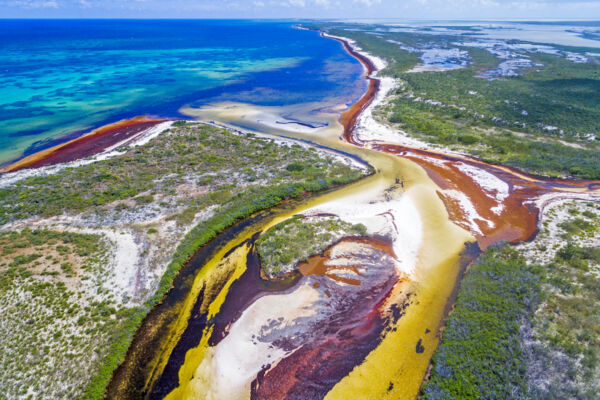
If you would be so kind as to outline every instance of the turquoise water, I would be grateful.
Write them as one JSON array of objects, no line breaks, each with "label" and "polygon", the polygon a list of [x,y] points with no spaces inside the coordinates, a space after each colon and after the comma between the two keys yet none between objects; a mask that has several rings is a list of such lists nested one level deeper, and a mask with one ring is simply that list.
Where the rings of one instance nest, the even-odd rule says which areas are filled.
[{"label": "turquoise water", "polygon": [[196,105],[218,101],[236,101],[262,105],[287,105],[316,102],[334,105],[351,103],[358,99],[364,89],[364,81],[359,79],[363,69],[358,62],[347,54],[337,42],[319,37],[318,33],[294,29],[290,22],[176,20],[0,20],[0,158],[0,164],[79,135],[104,124],[139,115],[178,117],[180,107],[192,103]]}]

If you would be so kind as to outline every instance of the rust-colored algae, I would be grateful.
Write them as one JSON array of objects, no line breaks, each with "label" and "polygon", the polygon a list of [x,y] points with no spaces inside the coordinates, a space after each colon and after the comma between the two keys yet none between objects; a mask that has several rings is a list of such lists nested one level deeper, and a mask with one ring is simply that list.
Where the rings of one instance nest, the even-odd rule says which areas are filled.
[{"label": "rust-colored algae", "polygon": [[380,81],[370,76],[377,70],[370,59],[364,56],[353,49],[346,40],[334,37],[329,37],[340,42],[341,42],[347,52],[361,62],[366,71],[366,78],[368,81],[368,90],[360,99],[341,115],[340,122],[344,129],[343,136],[346,141],[357,146],[361,146],[362,142],[352,134],[357,122],[359,116],[362,111],[369,107],[375,98],[380,87]]},{"label": "rust-colored algae", "polygon": [[0,173],[13,172],[28,168],[34,168],[68,162],[87,157],[99,153],[115,144],[126,140],[159,123],[164,121],[164,119],[154,119],[144,116],[139,116],[134,118],[120,121],[103,126],[72,140],[37,152],[15,162],[1,169]]},{"label": "rust-colored algae", "polygon": [[[463,273],[482,250],[499,241],[517,242],[531,239],[536,234],[542,196],[549,194],[600,193],[600,181],[576,181],[551,179],[529,175],[515,169],[487,163],[471,157],[384,143],[366,143],[354,134],[359,114],[371,105],[380,87],[380,81],[371,75],[377,70],[369,59],[356,51],[342,38],[332,38],[341,42],[347,51],[365,66],[369,87],[364,96],[340,117],[344,138],[347,143],[407,159],[420,166],[435,185],[411,189],[410,176],[406,183],[416,203],[432,203],[421,217],[428,225],[427,250],[419,254],[419,264],[436,268],[423,268],[414,276],[404,275],[386,266],[369,276],[362,265],[338,265],[333,250],[339,244],[354,243],[367,245],[396,259],[392,244],[381,238],[345,238],[302,263],[288,284],[275,288],[257,268],[258,262],[253,252],[248,252],[245,270],[223,292],[213,314],[186,327],[182,336],[188,347],[174,351],[173,363],[158,378],[168,382],[163,391],[157,390],[150,397],[161,397],[178,382],[186,389],[172,394],[174,399],[182,393],[193,393],[196,384],[206,390],[212,383],[197,376],[199,366],[215,368],[211,353],[230,333],[232,326],[254,301],[271,291],[284,295],[295,288],[297,282],[305,283],[311,293],[321,293],[320,302],[313,304],[318,315],[316,305],[338,310],[324,322],[319,320],[310,326],[309,338],[294,347],[291,340],[299,337],[282,336],[274,345],[290,351],[282,359],[264,364],[248,390],[250,398],[321,398],[325,395],[333,399],[354,397],[375,398],[414,398],[440,337],[444,319],[451,308]],[[466,173],[465,166],[492,175],[506,184],[506,194],[491,193],[478,176]],[[457,192],[471,203],[478,218],[456,197]],[[390,277],[371,288],[372,280],[390,271]],[[398,178],[395,186],[404,188],[404,178]],[[286,323],[268,320],[269,324],[281,324],[284,330]],[[448,255],[438,256],[446,247]],[[216,257],[211,263],[216,264],[222,258]],[[346,297],[353,292],[360,294],[355,297]],[[443,230],[441,224],[452,225]],[[203,340],[197,345],[198,335]],[[311,319],[302,319],[302,325]],[[364,262],[353,260],[350,264]]]},{"label": "rust-colored algae", "polygon": [[[541,211],[544,206],[544,195],[551,195],[555,198],[575,196],[579,194],[600,194],[600,180],[576,180],[554,179],[530,175],[513,168],[487,163],[476,158],[388,143],[367,143],[355,135],[358,114],[371,103],[379,87],[372,75],[372,66],[364,56],[356,53],[344,39],[333,38],[343,43],[345,48],[368,69],[369,89],[360,101],[343,115],[341,120],[344,130],[342,137],[347,143],[376,150],[411,160],[423,168],[431,179],[439,188],[437,194],[446,207],[449,219],[475,236],[477,240],[477,251],[482,250],[499,241],[517,242],[530,240],[535,236]],[[335,399],[347,397],[350,393],[378,393],[374,383],[366,373],[370,368],[374,374],[372,378],[385,371],[392,373],[381,362],[387,359],[383,354],[398,346],[404,346],[403,339],[399,341],[391,338],[385,340],[368,356],[371,360],[370,367],[363,368],[367,360],[359,366],[329,393],[327,398]],[[424,374],[420,375],[406,369],[397,357],[394,362],[401,367],[391,375],[399,377],[388,389],[385,398],[415,398]],[[390,336],[395,336],[399,331],[410,329],[411,321],[430,319],[431,311],[418,304],[409,310],[410,316],[405,317]],[[464,172],[469,168],[473,168],[499,179],[509,187],[501,196],[493,194],[480,177]],[[422,338],[415,344],[418,354],[429,361],[442,333],[434,339],[429,338],[424,348]],[[458,285],[450,283],[453,289],[447,300],[445,309],[438,317],[440,333],[443,328],[443,322],[456,297]],[[473,211],[459,202],[465,198],[473,207],[478,218],[474,218]],[[467,269],[476,256],[468,256],[461,270]],[[456,284],[461,280],[457,277]]]},{"label": "rust-colored algae", "polygon": [[[334,260],[331,255],[332,250],[337,244],[344,243],[349,243],[366,244],[377,250],[384,252],[394,258],[396,258],[393,249],[392,244],[382,239],[366,237],[353,237],[342,239],[327,249],[321,254],[315,255],[311,257],[306,261],[299,264],[298,269],[303,276],[316,275],[325,276],[336,281],[353,285],[360,285],[361,283],[359,279],[346,278],[338,275],[335,271],[349,271],[359,276],[362,276],[359,265],[328,265],[329,260]],[[320,287],[317,281],[316,288]]]},{"label": "rust-colored algae", "polygon": [[[392,257],[395,256],[390,243],[383,239],[367,237],[359,238],[343,238],[320,255],[312,257],[300,266],[302,273],[316,279],[322,279],[320,286],[327,285],[334,290],[333,294],[327,290],[323,292],[332,303],[328,307],[339,307],[340,313],[332,315],[325,326],[315,326],[315,330],[320,334],[272,366],[267,366],[257,377],[252,385],[251,398],[260,399],[321,398],[339,381],[343,378],[375,348],[388,327],[400,318],[404,309],[409,305],[410,291],[405,288],[398,307],[390,298],[397,296],[403,286],[408,280],[395,274],[385,285],[365,288],[363,294],[341,305],[339,300],[346,299],[347,291],[358,290],[349,285],[345,288],[320,277],[330,278],[335,282],[356,286],[357,284],[327,273],[332,269],[346,269],[356,273],[361,266],[345,265],[341,267],[327,264],[328,260],[333,264],[337,258],[333,254],[333,250],[340,244],[351,244],[364,245]],[[368,279],[365,275],[359,277]]]},{"label": "rust-colored algae", "polygon": [[[590,192],[600,192],[596,187],[600,181],[588,180],[569,180],[538,177],[524,173],[512,168],[490,164],[467,156],[451,155],[436,151],[419,149],[393,144],[373,144],[371,148],[410,159],[423,167],[434,182],[444,182],[444,189],[453,189],[465,194],[469,198],[481,217],[493,222],[493,226],[481,222],[477,223],[481,232],[475,235],[482,250],[499,241],[519,242],[531,239],[536,233],[539,214],[535,201],[545,194],[560,193],[572,194]],[[476,180],[458,168],[460,164],[471,166],[487,172],[508,184],[509,188],[508,196],[499,203],[503,206],[501,212],[492,212],[493,208],[499,205],[497,200],[487,194]],[[464,226],[461,210],[451,198],[440,193],[451,217],[459,225]]]},{"label": "rust-colored algae", "polygon": [[[493,222],[493,228],[484,223],[478,223],[481,233],[474,233],[482,250],[499,241],[519,242],[532,239],[537,231],[539,211],[534,202],[544,194],[555,193],[600,192],[600,180],[578,180],[554,179],[534,176],[510,167],[495,165],[470,157],[388,143],[374,143],[369,146],[375,150],[397,155],[412,160],[426,170],[430,178],[443,190],[454,189],[467,195],[481,217]],[[369,106],[375,98],[380,87],[380,80],[371,75],[377,70],[371,60],[353,49],[346,39],[328,36],[342,43],[346,51],[364,65],[369,86],[367,92],[341,116],[340,121],[344,129],[343,137],[346,142],[363,148],[366,143],[354,134],[358,118],[361,112]],[[502,201],[503,208],[501,213],[495,213],[491,210],[498,205],[482,188],[476,180],[456,167],[460,162],[483,170],[497,177],[508,184],[510,188],[510,195]],[[453,221],[465,228],[464,213],[452,198],[441,193],[440,197],[444,202]],[[444,166],[435,161],[449,162]]]}]

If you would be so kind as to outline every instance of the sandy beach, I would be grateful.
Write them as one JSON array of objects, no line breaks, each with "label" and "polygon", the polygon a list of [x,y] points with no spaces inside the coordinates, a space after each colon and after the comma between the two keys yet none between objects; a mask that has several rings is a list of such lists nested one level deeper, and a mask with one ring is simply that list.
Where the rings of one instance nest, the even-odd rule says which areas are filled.
[{"label": "sandy beach", "polygon": [[561,180],[531,175],[510,167],[490,164],[466,155],[456,153],[444,148],[434,149],[427,144],[408,137],[405,133],[380,123],[373,117],[373,110],[383,104],[396,84],[392,78],[376,76],[387,63],[363,51],[350,39],[323,34],[323,36],[342,42],[345,48],[363,64],[369,81],[369,90],[359,102],[344,114],[341,121],[349,121],[344,126],[344,139],[351,143],[405,157],[414,161],[423,167],[431,178],[440,186],[439,196],[444,202],[453,221],[475,235],[482,249],[500,240],[523,241],[532,239],[536,233],[541,211],[552,199],[589,198],[600,195],[599,181]]},{"label": "sandy beach", "polygon": [[125,145],[150,128],[165,121],[164,119],[154,119],[144,116],[139,116],[128,120],[123,120],[103,126],[72,140],[66,142],[34,153],[12,163],[0,169],[0,173],[15,172],[24,169],[36,168],[69,162],[99,154],[116,145]]},{"label": "sandy beach", "polygon": [[[279,398],[292,397],[306,389],[306,382],[321,382],[310,390],[314,398],[326,393],[332,398],[347,398],[357,393],[372,398],[417,393],[440,338],[438,334],[453,303],[462,273],[482,250],[499,241],[519,242],[531,240],[538,232],[541,212],[553,201],[566,198],[599,199],[600,181],[557,180],[529,175],[515,169],[489,163],[422,143],[376,119],[375,110],[387,102],[398,83],[392,78],[378,76],[387,66],[386,61],[361,50],[353,40],[321,33],[324,38],[340,41],[345,50],[363,65],[368,86],[363,96],[350,107],[331,107],[323,112],[323,104],[311,104],[314,114],[295,106],[271,107],[224,101],[195,108],[187,105],[180,112],[208,124],[225,127],[240,135],[250,133],[290,146],[314,147],[356,166],[372,165],[377,173],[351,185],[319,195],[279,214],[266,224],[251,225],[242,237],[232,239],[210,258],[198,276],[166,344],[160,351],[158,369],[147,381],[150,388],[175,353],[180,362],[174,374],[164,378],[179,381],[170,398],[191,395],[209,398]],[[259,285],[245,303],[236,303],[236,284],[252,279],[248,259],[252,240],[275,225],[296,215],[315,216],[334,215],[347,222],[364,224],[368,231],[362,242],[342,241],[331,246],[322,256],[327,273],[303,275],[290,290],[274,291]],[[83,157],[109,157],[118,146],[147,144],[173,122],[140,117],[108,125],[67,143],[39,152],[7,167],[4,171],[18,174],[0,176],[0,186],[13,183],[21,177],[87,161]],[[136,243],[135,231],[105,235],[117,245],[112,268],[125,282],[117,286],[119,293],[133,295],[128,289],[147,268],[141,254],[155,242]],[[219,323],[207,322],[191,347],[176,349],[179,339],[187,330],[189,321],[201,314],[192,308],[199,298],[206,320]],[[197,219],[173,234],[166,249],[172,252],[181,237],[201,219]],[[140,227],[160,225],[165,230],[166,215],[160,215]],[[376,240],[386,243],[393,251],[382,251]],[[160,257],[159,273],[167,261]]]}]

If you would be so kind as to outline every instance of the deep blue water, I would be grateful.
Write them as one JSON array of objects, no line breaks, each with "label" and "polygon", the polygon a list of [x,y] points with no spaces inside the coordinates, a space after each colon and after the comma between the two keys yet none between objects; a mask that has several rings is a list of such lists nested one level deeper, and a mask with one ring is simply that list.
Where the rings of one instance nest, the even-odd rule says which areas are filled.
[{"label": "deep blue water", "polygon": [[0,163],[31,153],[52,143],[114,121],[139,115],[178,117],[181,106],[219,101],[238,101],[261,105],[285,105],[314,102],[336,105],[356,101],[364,89],[361,65],[346,53],[337,42],[319,37],[318,33],[294,29],[291,22],[190,20],[0,20]]}]

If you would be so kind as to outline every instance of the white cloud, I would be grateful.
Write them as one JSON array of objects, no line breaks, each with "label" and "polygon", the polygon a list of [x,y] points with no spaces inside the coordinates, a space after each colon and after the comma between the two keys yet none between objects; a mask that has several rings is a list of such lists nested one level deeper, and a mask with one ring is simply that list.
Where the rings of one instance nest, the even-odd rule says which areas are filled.
[{"label": "white cloud", "polygon": [[358,3],[369,7],[376,4],[380,4],[381,2],[381,0],[353,0],[354,3]]},{"label": "white cloud", "polygon": [[28,9],[51,8],[58,8],[59,6],[58,2],[54,0],[12,0],[8,1],[0,1],[0,5],[6,5],[12,7],[18,7]]},{"label": "white cloud", "polygon": [[291,6],[304,7],[305,7],[305,1],[303,0],[288,0],[288,1]]}]

